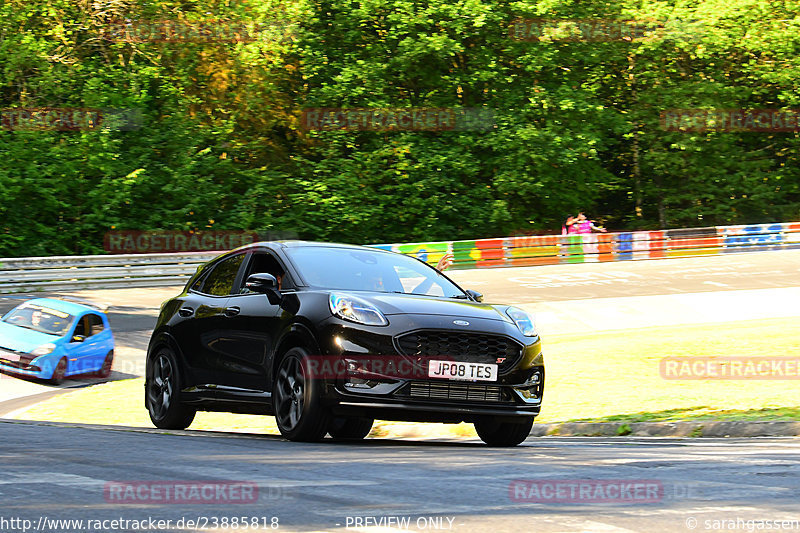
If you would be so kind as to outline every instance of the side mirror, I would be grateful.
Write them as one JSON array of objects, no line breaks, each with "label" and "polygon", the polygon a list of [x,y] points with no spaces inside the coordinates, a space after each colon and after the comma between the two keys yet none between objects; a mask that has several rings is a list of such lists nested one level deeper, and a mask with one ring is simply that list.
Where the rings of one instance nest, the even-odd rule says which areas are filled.
[{"label": "side mirror", "polygon": [[86,337],[83,335],[74,335],[71,340],[71,342],[75,342],[77,343],[84,342],[84,341]]},{"label": "side mirror", "polygon": [[268,273],[256,273],[249,276],[244,284],[246,288],[253,292],[266,294],[270,303],[275,305],[281,302],[281,295],[279,291],[277,278],[273,275]]},{"label": "side mirror", "polygon": [[483,300],[483,295],[480,293],[476,291],[469,289],[468,288],[465,292],[472,300],[478,302],[482,302]]}]

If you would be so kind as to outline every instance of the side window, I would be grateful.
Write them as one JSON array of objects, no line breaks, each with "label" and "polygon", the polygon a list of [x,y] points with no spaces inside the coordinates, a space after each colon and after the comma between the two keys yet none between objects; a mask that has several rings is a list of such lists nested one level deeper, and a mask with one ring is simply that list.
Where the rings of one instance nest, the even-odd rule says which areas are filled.
[{"label": "side window", "polygon": [[103,322],[101,317],[95,314],[90,314],[86,316],[88,323],[88,336],[93,336],[98,334],[102,332],[104,328]]},{"label": "side window", "polygon": [[258,273],[269,273],[276,277],[279,283],[279,289],[284,289],[292,286],[291,282],[288,277],[283,268],[274,256],[265,252],[255,252],[249,263],[246,274],[243,278],[242,287],[239,292],[246,295],[252,291],[244,287],[244,282],[250,275]]},{"label": "side window", "polygon": [[[204,274],[198,277],[188,289],[200,292],[204,281],[207,276]],[[204,267],[201,264],[198,268],[195,274],[196,274]],[[188,281],[187,284],[188,286]]]},{"label": "side window", "polygon": [[208,276],[207,272],[206,274],[201,275],[194,283],[190,288],[191,290],[199,292],[202,292],[204,282]]},{"label": "side window", "polygon": [[211,273],[207,275],[204,282],[199,290],[204,293],[214,296],[225,296],[231,293],[236,276],[246,254],[242,253],[226,259],[215,266]]},{"label": "side window", "polygon": [[86,316],[79,318],[76,324],[73,336],[77,336],[79,335],[84,337],[88,336],[86,325]]}]

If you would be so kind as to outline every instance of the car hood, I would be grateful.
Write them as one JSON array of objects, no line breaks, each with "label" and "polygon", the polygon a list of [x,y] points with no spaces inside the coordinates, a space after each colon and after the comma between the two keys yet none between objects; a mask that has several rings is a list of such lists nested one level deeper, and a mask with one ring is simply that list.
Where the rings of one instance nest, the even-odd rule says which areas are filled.
[{"label": "car hood", "polygon": [[399,294],[371,293],[368,299],[372,302],[386,315],[408,314],[425,315],[442,315],[468,318],[501,320],[510,321],[502,312],[489,304],[478,303],[471,301],[417,295]]},{"label": "car hood", "polygon": [[8,324],[4,322],[0,322],[0,347],[20,352],[31,352],[37,347],[43,344],[56,342],[60,337]]}]

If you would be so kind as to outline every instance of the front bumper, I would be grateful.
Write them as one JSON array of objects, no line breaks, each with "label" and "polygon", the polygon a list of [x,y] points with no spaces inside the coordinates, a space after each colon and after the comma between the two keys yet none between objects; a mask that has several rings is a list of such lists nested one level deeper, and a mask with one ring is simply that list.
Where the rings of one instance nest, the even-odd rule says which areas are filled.
[{"label": "front bumper", "polygon": [[[35,358],[31,359],[30,355],[0,349],[0,371],[10,374],[14,374],[22,376],[33,377],[43,379],[48,378],[51,376],[46,374],[46,370],[39,364],[34,364],[39,362]],[[52,368],[49,373],[52,374]]]},{"label": "front bumper", "polygon": [[[425,364],[418,355],[403,353],[397,339],[417,331],[441,331],[446,334],[456,330],[443,328],[459,317],[437,317],[435,324],[420,323],[413,318],[392,316],[392,328],[369,328],[333,320],[325,325],[326,332],[320,337],[332,340],[330,345],[322,347],[331,367],[340,370],[332,376],[325,376],[324,399],[334,414],[345,416],[367,416],[373,418],[408,421],[471,422],[480,417],[536,417],[540,411],[544,387],[544,366],[540,338],[525,337],[512,325],[494,320],[472,320],[473,328],[468,334],[508,338],[519,344],[520,352],[512,366],[502,367],[495,381],[463,381],[428,378]],[[387,361],[396,361],[395,368],[417,368],[413,373],[363,371],[358,361]],[[456,353],[441,355],[456,361],[465,360]],[[474,350],[471,358],[465,362],[474,362]]]}]

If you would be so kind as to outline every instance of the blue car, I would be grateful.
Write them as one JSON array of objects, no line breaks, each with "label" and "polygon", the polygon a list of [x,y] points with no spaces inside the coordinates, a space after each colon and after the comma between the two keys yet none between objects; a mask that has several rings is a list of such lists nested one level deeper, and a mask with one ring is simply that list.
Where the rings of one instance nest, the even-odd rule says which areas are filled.
[{"label": "blue car", "polygon": [[52,298],[42,298],[27,301],[8,312],[0,320],[0,371],[47,380],[54,384],[62,382],[65,377],[90,374],[100,377],[109,377],[114,355],[114,339],[104,308],[91,304]]}]

